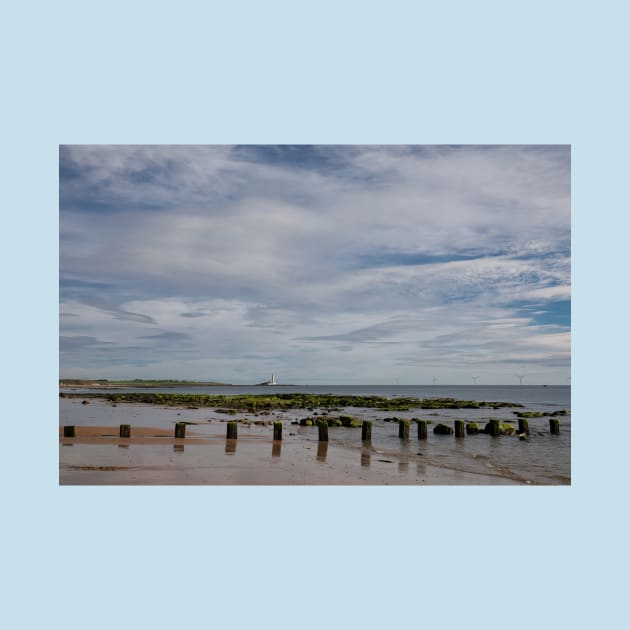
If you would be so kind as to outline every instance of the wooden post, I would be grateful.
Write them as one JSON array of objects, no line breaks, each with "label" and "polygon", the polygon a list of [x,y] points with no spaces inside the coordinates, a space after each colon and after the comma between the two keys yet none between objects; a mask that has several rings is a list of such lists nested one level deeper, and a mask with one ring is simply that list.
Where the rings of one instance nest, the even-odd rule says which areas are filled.
[{"label": "wooden post", "polygon": [[492,437],[498,437],[500,434],[499,420],[490,420],[489,425],[490,423],[490,433]]},{"label": "wooden post", "polygon": [[518,432],[521,434],[529,435],[530,434],[529,430],[528,421],[527,420],[523,418],[519,418],[518,421]]},{"label": "wooden post", "polygon": [[227,424],[227,432],[226,436],[228,440],[231,439],[237,439],[238,425],[239,424],[235,421],[229,421]]},{"label": "wooden post", "polygon": [[550,430],[551,434],[558,435],[560,434],[560,430],[559,421],[557,418],[550,418],[549,420]]},{"label": "wooden post", "polygon": [[174,437],[177,438],[185,438],[186,424],[185,422],[177,422],[175,425],[175,430]]},{"label": "wooden post", "polygon": [[404,439],[409,439],[409,432],[410,422],[409,420],[401,419],[398,424],[399,424],[399,438]]},{"label": "wooden post", "polygon": [[372,422],[368,420],[364,420],[362,424],[362,441],[366,442],[370,442],[371,438]]},{"label": "wooden post", "polygon": [[425,420],[418,420],[418,439],[421,440],[426,440],[427,438],[427,421]]},{"label": "wooden post", "polygon": [[282,439],[282,422],[278,421],[274,423],[273,436],[273,440],[276,441],[281,441]]},{"label": "wooden post", "polygon": [[127,424],[121,424],[119,430],[119,437],[122,438],[130,438],[131,429],[131,425]]},{"label": "wooden post", "polygon": [[75,426],[73,425],[67,425],[63,427],[63,437],[69,438],[73,438],[76,437],[76,433]]},{"label": "wooden post", "polygon": [[328,424],[327,420],[319,420],[318,426],[319,428],[319,441],[322,442],[327,442],[328,440]]},{"label": "wooden post", "polygon": [[456,420],[454,421],[455,431],[455,437],[457,438],[461,438],[465,437],[465,422],[462,420]]}]

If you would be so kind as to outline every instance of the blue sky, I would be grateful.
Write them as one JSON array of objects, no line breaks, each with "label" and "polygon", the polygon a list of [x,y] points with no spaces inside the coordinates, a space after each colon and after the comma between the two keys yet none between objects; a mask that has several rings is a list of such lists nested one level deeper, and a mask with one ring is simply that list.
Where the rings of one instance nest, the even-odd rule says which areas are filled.
[{"label": "blue sky", "polygon": [[60,146],[60,338],[61,376],[83,378],[188,378],[243,383],[259,382],[275,372],[280,383],[431,383],[434,377],[442,383],[516,384],[523,374],[525,383],[567,384],[570,373],[570,154],[569,146],[80,146]]}]

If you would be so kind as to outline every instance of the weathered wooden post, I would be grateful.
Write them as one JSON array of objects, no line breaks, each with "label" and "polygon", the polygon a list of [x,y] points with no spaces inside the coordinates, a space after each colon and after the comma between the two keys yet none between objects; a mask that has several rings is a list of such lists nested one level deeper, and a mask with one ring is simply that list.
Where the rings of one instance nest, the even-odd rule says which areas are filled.
[{"label": "weathered wooden post", "polygon": [[462,420],[456,420],[454,421],[455,431],[455,437],[457,438],[461,438],[465,437],[465,422]]},{"label": "weathered wooden post", "polygon": [[75,426],[73,425],[67,425],[63,427],[63,437],[68,438],[72,438],[76,437],[76,433]]},{"label": "weathered wooden post", "polygon": [[238,424],[236,421],[230,421],[228,422],[227,423],[227,431],[226,436],[228,440],[232,439],[237,440]]},{"label": "weathered wooden post", "polygon": [[518,432],[521,434],[529,435],[530,434],[529,430],[528,421],[524,418],[519,418],[518,421]]},{"label": "weathered wooden post", "polygon": [[122,438],[130,438],[131,429],[131,425],[129,424],[121,424],[119,430],[119,437]]},{"label": "weathered wooden post", "polygon": [[281,441],[282,439],[282,422],[278,421],[274,422],[273,429],[273,440],[276,441]]},{"label": "weathered wooden post", "polygon": [[490,426],[490,435],[493,437],[497,437],[500,435],[500,431],[499,420],[490,420],[489,424]]},{"label": "weathered wooden post", "polygon": [[425,420],[418,420],[418,439],[421,440],[426,440],[427,438],[427,421]]},{"label": "weathered wooden post", "polygon": [[560,434],[560,430],[559,421],[557,418],[550,418],[549,420],[550,430],[551,434],[558,435]]},{"label": "weathered wooden post", "polygon": [[327,420],[319,420],[318,424],[319,432],[319,442],[328,442],[328,424]]},{"label": "weathered wooden post", "polygon": [[364,420],[362,424],[362,441],[365,442],[370,442],[371,440],[372,422],[368,420]]},{"label": "weathered wooden post", "polygon": [[409,432],[410,422],[409,420],[401,419],[398,424],[399,424],[399,438],[404,439],[409,439]]},{"label": "weathered wooden post", "polygon": [[175,424],[175,428],[174,437],[177,438],[185,438],[186,424],[185,422],[178,422]]}]

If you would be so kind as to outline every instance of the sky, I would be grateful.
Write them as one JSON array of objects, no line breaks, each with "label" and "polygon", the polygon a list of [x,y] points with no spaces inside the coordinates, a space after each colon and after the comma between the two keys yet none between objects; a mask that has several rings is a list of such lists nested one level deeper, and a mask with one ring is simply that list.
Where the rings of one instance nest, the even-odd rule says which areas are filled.
[{"label": "sky", "polygon": [[249,384],[268,380],[274,371],[277,382],[300,384],[570,384],[570,147],[565,145],[490,146],[308,145],[195,146],[61,145],[60,152],[60,378],[174,378]]}]

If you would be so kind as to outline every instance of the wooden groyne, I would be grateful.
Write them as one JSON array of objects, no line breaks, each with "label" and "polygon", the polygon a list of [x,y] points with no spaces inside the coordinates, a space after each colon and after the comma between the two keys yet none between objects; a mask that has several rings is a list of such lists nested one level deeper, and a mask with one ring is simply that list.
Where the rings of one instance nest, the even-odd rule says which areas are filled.
[{"label": "wooden groyne", "polygon": [[[117,434],[114,428],[102,427],[84,427],[73,425],[63,425],[60,429],[60,437],[65,445],[77,442],[116,442],[122,439],[126,445],[131,442],[146,443],[166,440],[169,436],[168,429],[151,429],[144,427],[133,428],[129,423],[119,424]],[[442,422],[433,426],[433,433],[437,436],[453,436],[459,440],[468,435],[485,434],[495,438],[502,436],[516,436],[525,441],[530,437],[531,433],[528,421],[523,418],[518,418],[518,430],[510,424],[491,418],[482,429],[476,422],[466,422],[460,419],[454,420],[451,426]],[[409,440],[411,422],[417,423],[417,439],[423,441],[428,440],[428,427],[429,421],[415,418],[411,420],[395,418],[398,425],[398,437],[402,440]],[[186,422],[176,422],[174,428],[174,432],[170,433],[171,439],[181,443],[185,440],[190,443],[210,443],[217,440],[217,436],[194,436],[186,437]],[[344,426],[361,427],[361,441],[365,447],[371,447],[373,439],[373,420],[364,420],[358,423],[353,420]],[[329,422],[325,419],[321,418],[316,421],[319,442],[329,442]],[[225,439],[234,442],[238,439],[238,420],[227,421]],[[273,430],[272,441],[279,444],[283,438],[283,422],[277,421],[271,423]],[[560,435],[560,422],[555,416],[549,419],[549,434]],[[333,428],[340,425],[333,423]],[[537,435],[544,435],[539,430]]]}]

